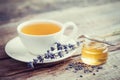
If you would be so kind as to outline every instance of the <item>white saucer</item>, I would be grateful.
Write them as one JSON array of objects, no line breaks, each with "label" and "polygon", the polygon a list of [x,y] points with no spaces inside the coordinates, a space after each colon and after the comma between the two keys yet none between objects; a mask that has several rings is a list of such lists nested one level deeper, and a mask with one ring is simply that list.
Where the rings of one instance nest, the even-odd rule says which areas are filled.
[{"label": "white saucer", "polygon": [[[26,48],[24,46],[20,40],[19,37],[16,37],[14,38],[7,43],[5,47],[5,52],[6,50],[7,55],[16,60],[24,62],[29,62],[34,60],[32,59],[36,59],[37,56],[30,54]],[[72,51],[67,54],[63,55],[65,56],[60,58],[54,59],[44,60],[43,64],[44,63],[48,63],[60,61],[65,59],[69,57],[74,53],[75,53],[76,49]],[[70,43],[71,44],[75,44],[76,42],[75,41],[71,39],[72,40],[67,40],[67,37],[65,36],[64,35],[61,41],[62,43],[66,44]]]}]

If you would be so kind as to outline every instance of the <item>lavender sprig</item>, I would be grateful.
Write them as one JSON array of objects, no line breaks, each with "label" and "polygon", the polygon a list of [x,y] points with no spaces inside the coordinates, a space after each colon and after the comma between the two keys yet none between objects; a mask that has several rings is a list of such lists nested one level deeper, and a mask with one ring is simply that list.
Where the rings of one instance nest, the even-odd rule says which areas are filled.
[{"label": "lavender sprig", "polygon": [[34,64],[41,63],[43,63],[45,59],[46,60],[49,59],[47,60],[51,59],[55,59],[59,57],[60,58],[64,57],[64,55],[69,53],[71,51],[79,47],[81,42],[75,42],[77,43],[73,45],[73,44],[64,45],[58,42],[55,42],[53,47],[52,45],[49,50],[48,49],[44,55],[40,55],[36,57],[38,58],[34,59],[33,60],[32,62],[28,62],[28,66],[32,68],[34,68]]},{"label": "lavender sprig", "polygon": [[39,62],[43,63],[44,58],[40,55],[36,58],[40,61]]}]

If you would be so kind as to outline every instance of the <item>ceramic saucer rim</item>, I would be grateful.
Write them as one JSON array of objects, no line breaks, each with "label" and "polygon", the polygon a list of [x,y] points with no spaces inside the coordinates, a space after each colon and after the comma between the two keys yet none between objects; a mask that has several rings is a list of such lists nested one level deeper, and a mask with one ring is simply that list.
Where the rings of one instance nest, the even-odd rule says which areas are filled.
[{"label": "ceramic saucer rim", "polygon": [[[5,51],[8,56],[18,61],[21,61],[21,62],[30,62],[30,61],[21,60],[21,59],[15,58],[15,55],[12,55],[12,53],[9,52],[7,48],[9,47],[10,43],[13,43],[13,42],[15,39],[20,39],[18,36],[17,37],[15,37],[7,42],[7,44],[5,45]],[[76,49],[70,52],[68,54],[66,54],[67,55],[67,57],[65,56],[61,58],[58,58],[58,59],[49,59],[50,61],[47,62],[43,62],[43,63],[53,63],[53,62],[58,62],[58,61],[61,61],[73,55],[74,52],[75,53],[76,52]],[[73,39],[71,39],[72,41],[76,42]],[[34,55],[35,57],[38,57]],[[67,37],[66,35],[65,37]],[[20,42],[20,43],[22,43]],[[31,54],[33,56],[33,55]],[[27,51],[28,52],[28,51]],[[29,53],[28,53],[29,54]],[[34,58],[33,59],[34,59]]]}]

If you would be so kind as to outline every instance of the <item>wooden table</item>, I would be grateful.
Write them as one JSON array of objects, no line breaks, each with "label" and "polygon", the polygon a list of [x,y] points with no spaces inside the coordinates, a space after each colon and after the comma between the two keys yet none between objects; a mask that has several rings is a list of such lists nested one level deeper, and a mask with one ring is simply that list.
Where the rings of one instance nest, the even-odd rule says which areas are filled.
[{"label": "wooden table", "polygon": [[[39,4],[45,3],[45,4],[39,6],[38,2],[39,3],[40,2],[30,0],[30,2],[26,1],[22,2],[24,3],[18,2],[13,0],[14,4],[15,2],[17,4],[12,5],[12,2],[10,4],[7,0],[8,3],[2,2],[0,6],[2,6],[1,11],[3,7],[4,8],[3,15],[1,12],[0,23],[0,73],[0,80],[120,80],[120,57],[119,59],[120,53],[120,9],[119,11],[120,5],[120,1],[118,0],[108,0],[104,1],[100,0],[96,1],[97,0],[91,0],[87,1],[87,0],[83,1],[81,0],[66,1],[62,0],[60,1],[56,0],[54,3],[54,0],[48,1],[50,0],[46,0],[46,2],[43,1]],[[36,65],[34,69],[28,68],[26,64],[26,63],[21,62],[13,59],[8,56],[5,52],[4,48],[6,43],[13,38],[17,36],[16,27],[22,22],[32,19],[47,19],[45,18],[59,21],[63,23],[67,22],[72,21],[77,25],[79,29],[78,36],[82,34],[89,35],[97,35],[105,37],[107,42],[108,41],[112,43],[117,45],[115,46],[110,46],[109,49],[109,57],[107,63],[103,65],[104,69],[99,72],[94,76],[91,74],[85,74],[82,72],[75,73],[71,71],[65,70],[65,68],[69,63],[79,59],[79,55],[78,57],[72,57],[61,62],[54,63],[50,64],[40,64]],[[6,12],[6,8],[4,4],[9,5],[11,5],[10,9],[21,10],[15,13],[14,12],[16,11],[13,10],[14,16],[9,10],[9,8]],[[80,74],[84,75],[81,79],[80,76],[79,78]],[[11,13],[10,16],[8,15],[9,11]],[[5,11],[7,16],[6,17],[4,13]],[[31,3],[31,6],[27,5]],[[117,65],[115,69],[114,66]],[[38,6],[36,8],[35,4],[36,5]],[[29,11],[27,13],[26,9],[27,10]],[[75,2],[73,5],[73,1]],[[19,6],[22,5],[22,7]]]}]

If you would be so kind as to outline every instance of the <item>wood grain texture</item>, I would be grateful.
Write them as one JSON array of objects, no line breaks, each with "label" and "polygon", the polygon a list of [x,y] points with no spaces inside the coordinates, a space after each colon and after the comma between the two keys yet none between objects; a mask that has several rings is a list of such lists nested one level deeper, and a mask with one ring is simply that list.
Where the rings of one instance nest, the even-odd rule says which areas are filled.
[{"label": "wood grain texture", "polygon": [[[104,0],[106,1],[100,0],[84,0],[86,1],[79,0],[75,0],[75,1],[74,5],[72,0],[69,1],[65,0],[57,1],[52,0],[51,1],[47,0],[43,5],[44,0],[39,6],[39,4],[36,0],[25,1],[24,5],[20,6],[20,5],[24,3],[14,0],[13,1],[18,4],[9,3],[5,3],[6,5],[11,4],[9,5],[13,5],[14,8],[9,8],[10,10],[15,9],[22,10],[23,8],[23,12],[19,11],[15,13],[14,11],[9,14],[12,16],[7,19],[7,15],[5,20],[1,20],[3,19],[1,18],[0,24],[1,22],[0,29],[0,80],[69,80],[67,79],[73,80],[77,80],[75,79],[82,80],[120,80],[120,75],[119,77],[120,71],[120,62],[119,64],[120,58],[119,59],[120,53],[120,33],[119,35],[120,27],[120,9],[119,11],[120,5],[120,1],[118,0]],[[107,62],[104,66],[104,69],[97,73],[96,76],[92,76],[92,74],[85,74],[82,72],[74,73],[71,71],[66,71],[65,68],[69,63],[80,59],[80,57],[78,56],[67,59],[61,62],[49,64],[37,64],[34,69],[28,68],[26,64],[27,63],[20,62],[8,57],[4,50],[5,45],[8,41],[16,36],[17,36],[16,28],[20,23],[31,19],[51,19],[59,21],[63,23],[65,23],[71,21],[75,22],[79,29],[78,28],[79,31],[77,35],[78,36],[82,34],[93,36],[101,36],[105,37],[106,40],[114,44],[116,44],[116,46],[110,46],[109,48],[111,51]],[[80,74],[85,75],[82,79],[78,77],[81,75]],[[118,66],[117,68],[113,68],[113,64]],[[4,3],[4,0],[1,4],[0,6],[2,6],[6,8],[2,3]],[[30,7],[31,8],[27,10],[26,6]],[[29,6],[28,3],[29,3],[34,6]],[[22,13],[21,16],[17,13]],[[118,32],[118,35],[113,33]],[[3,11],[1,7],[0,11]],[[66,6],[61,6],[63,4]],[[76,52],[78,54],[79,52],[80,51]],[[38,9],[40,7],[40,12],[39,9]]]}]

